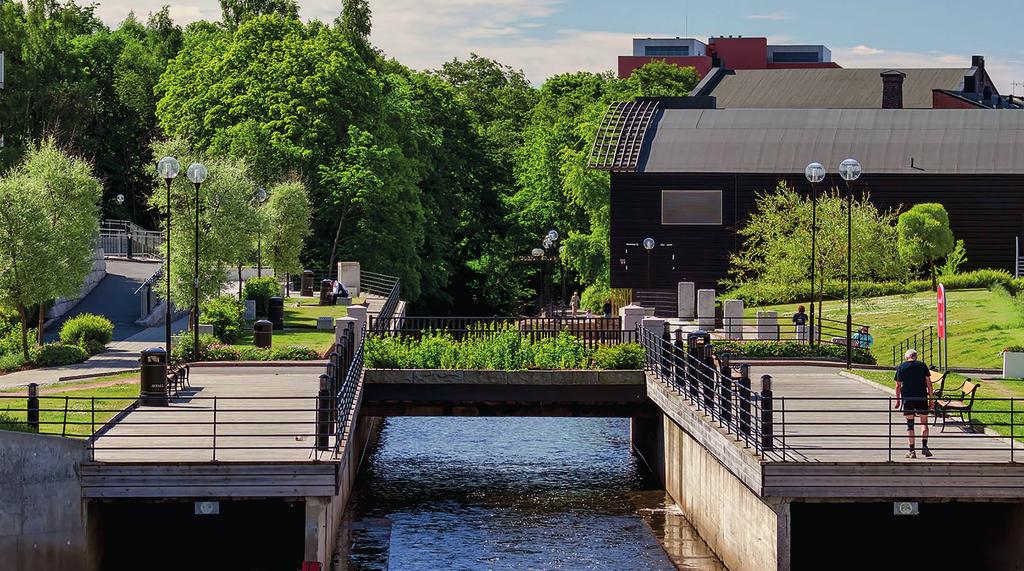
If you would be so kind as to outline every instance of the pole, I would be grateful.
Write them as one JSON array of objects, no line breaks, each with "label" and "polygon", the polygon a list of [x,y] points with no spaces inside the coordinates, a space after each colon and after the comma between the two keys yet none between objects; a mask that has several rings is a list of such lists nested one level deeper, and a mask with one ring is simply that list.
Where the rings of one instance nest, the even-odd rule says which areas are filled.
[{"label": "pole", "polygon": [[848,223],[847,228],[847,308],[846,332],[846,369],[852,369],[852,189],[849,181],[846,182],[847,190]]},{"label": "pole", "polygon": [[813,348],[815,339],[815,292],[816,244],[816,184],[811,182],[812,198],[812,217],[811,240],[811,298],[809,319],[810,323],[810,329],[809,344]]},{"label": "pole", "polygon": [[166,257],[164,269],[166,277],[166,284],[167,294],[165,300],[165,349],[169,357],[171,353],[171,344],[172,328],[171,321],[172,317],[171,306],[171,188],[172,178],[165,178],[167,204],[166,237]]},{"label": "pole", "polygon": [[263,277],[261,275],[261,232],[260,228],[257,228],[257,238],[258,242],[257,259],[257,278]]},{"label": "pole", "polygon": [[198,328],[199,322],[199,224],[200,202],[200,193],[201,183],[194,183],[195,193],[195,225],[194,248],[194,271],[193,328],[193,361],[199,362],[199,332]]}]

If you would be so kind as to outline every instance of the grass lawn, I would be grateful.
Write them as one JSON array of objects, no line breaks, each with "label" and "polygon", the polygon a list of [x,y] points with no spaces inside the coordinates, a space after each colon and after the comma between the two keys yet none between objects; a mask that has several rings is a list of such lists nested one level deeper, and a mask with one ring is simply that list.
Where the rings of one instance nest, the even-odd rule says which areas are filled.
[{"label": "grass lawn", "polygon": [[[983,400],[1012,398],[1022,399],[1012,404],[1014,424],[1024,424],[1024,380],[1014,379],[979,380],[971,379],[981,384],[976,393],[973,418],[976,424],[982,425],[1004,435],[1010,436],[1010,423],[1011,403],[1007,400]],[[855,374],[884,386],[895,389],[892,371],[865,370],[853,370]],[[957,388],[971,376],[952,373],[946,376],[945,387],[947,392]],[[1014,429],[1014,436],[1018,439],[1024,438],[1024,426],[1019,426]],[[939,374],[933,371],[933,380],[937,380]]]},{"label": "grass lawn", "polygon": [[[285,328],[281,331],[274,331],[273,338],[274,347],[305,346],[322,353],[326,351],[334,341],[336,334],[332,331],[322,331],[316,330],[317,317],[328,316],[338,318],[347,316],[347,308],[343,306],[319,306],[319,297],[292,297],[285,300],[284,315]],[[244,332],[241,340],[234,347],[253,346],[251,329]]]},{"label": "grass lawn", "polygon": [[[1024,343],[1024,309],[1019,302],[1005,292],[973,289],[947,291],[947,330],[950,337],[948,352],[950,366],[956,367],[976,367],[997,368],[1002,366],[1000,351],[1007,345]],[[917,293],[853,300],[853,322],[870,325],[875,342],[872,351],[880,364],[891,364],[893,346],[936,322],[936,301],[934,292]],[[824,301],[823,308],[824,317],[845,322],[846,310],[845,301]],[[751,316],[759,309],[772,309],[788,315],[795,311],[797,303],[757,308],[750,308],[745,312]]]},{"label": "grass lawn", "polygon": [[[41,391],[54,390],[58,392],[40,396],[40,433],[84,437],[92,434],[94,425],[96,429],[139,396],[138,373],[132,373],[86,380],[74,383],[63,384],[58,387],[40,387]],[[26,394],[26,388],[3,391],[5,396],[0,396],[0,419],[23,423],[26,419],[27,398],[13,397],[12,393],[22,395]],[[124,382],[109,386],[89,388],[83,388],[84,385],[104,383],[119,380]],[[65,416],[65,402],[68,410]]]}]

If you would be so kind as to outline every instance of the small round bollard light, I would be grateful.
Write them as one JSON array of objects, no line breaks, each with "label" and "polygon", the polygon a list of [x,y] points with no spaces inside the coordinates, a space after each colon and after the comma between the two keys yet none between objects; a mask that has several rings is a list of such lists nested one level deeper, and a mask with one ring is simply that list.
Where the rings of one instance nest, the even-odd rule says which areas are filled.
[{"label": "small round bollard light", "polygon": [[257,189],[256,195],[257,201],[261,203],[265,202],[268,198],[268,194],[266,190],[262,187]]},{"label": "small round bollard light", "polygon": [[118,194],[115,198],[115,202],[119,205],[123,204],[125,200],[125,198],[123,194]]},{"label": "small round bollard light", "polygon": [[208,169],[200,163],[192,163],[187,170],[187,178],[194,184],[201,184],[207,179],[208,173]]},{"label": "small round bollard light", "polygon": [[157,170],[160,177],[167,180],[176,178],[180,171],[180,164],[174,157],[166,156],[158,161]]},{"label": "small round bollard light", "polygon": [[846,181],[851,182],[856,180],[862,175],[862,168],[860,162],[853,158],[847,158],[840,163],[839,168],[840,176]]},{"label": "small round bollard light", "polygon": [[559,238],[559,233],[555,230],[551,229],[547,234],[547,239],[553,242],[558,240]]},{"label": "small round bollard light", "polygon": [[826,171],[824,166],[820,163],[816,162],[811,162],[805,169],[805,176],[808,181],[812,183],[820,183],[825,177]]},{"label": "small round bollard light", "polygon": [[541,248],[534,248],[531,253],[535,257],[542,257],[544,254],[544,250]]},{"label": "small round bollard light", "polygon": [[643,246],[647,251],[653,250],[656,244],[655,240],[650,237],[643,239]]}]

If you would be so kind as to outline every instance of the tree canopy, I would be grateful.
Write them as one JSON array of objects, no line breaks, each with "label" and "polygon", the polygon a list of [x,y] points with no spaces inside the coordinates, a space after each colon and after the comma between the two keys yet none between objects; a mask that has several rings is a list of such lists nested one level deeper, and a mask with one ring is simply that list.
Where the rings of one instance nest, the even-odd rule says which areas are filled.
[{"label": "tree canopy", "polygon": [[910,210],[900,215],[897,223],[898,249],[900,256],[910,265],[919,267],[926,264],[929,268],[933,289],[937,289],[935,261],[951,253],[954,248],[954,239],[950,226],[948,213],[940,203],[922,203],[914,205]]}]

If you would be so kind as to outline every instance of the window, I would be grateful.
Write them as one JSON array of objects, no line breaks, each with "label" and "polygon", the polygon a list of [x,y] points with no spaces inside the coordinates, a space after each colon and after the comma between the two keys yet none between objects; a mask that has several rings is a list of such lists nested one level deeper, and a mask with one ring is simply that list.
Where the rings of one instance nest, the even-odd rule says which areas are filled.
[{"label": "window", "polygon": [[662,225],[721,225],[723,221],[722,190],[662,190]]},{"label": "window", "polygon": [[689,46],[645,46],[645,56],[690,56]]},{"label": "window", "polygon": [[810,51],[804,52],[785,52],[775,51],[772,56],[773,63],[816,63],[820,61],[819,53]]}]

